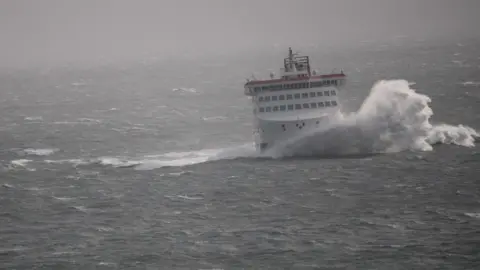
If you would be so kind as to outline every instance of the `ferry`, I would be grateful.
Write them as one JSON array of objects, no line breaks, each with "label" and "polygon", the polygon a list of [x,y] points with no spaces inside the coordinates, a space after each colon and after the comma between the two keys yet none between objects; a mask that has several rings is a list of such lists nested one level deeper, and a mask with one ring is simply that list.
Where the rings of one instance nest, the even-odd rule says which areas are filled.
[{"label": "ferry", "polygon": [[244,86],[244,93],[251,98],[254,118],[254,139],[257,150],[263,152],[275,146],[292,138],[297,137],[314,129],[318,129],[325,125],[340,113],[339,90],[346,84],[346,75],[343,71],[320,74],[315,70],[311,69],[309,56],[301,56],[297,53],[293,53],[289,47],[288,57],[284,58],[283,65],[277,78],[272,72],[268,80],[248,79]]}]

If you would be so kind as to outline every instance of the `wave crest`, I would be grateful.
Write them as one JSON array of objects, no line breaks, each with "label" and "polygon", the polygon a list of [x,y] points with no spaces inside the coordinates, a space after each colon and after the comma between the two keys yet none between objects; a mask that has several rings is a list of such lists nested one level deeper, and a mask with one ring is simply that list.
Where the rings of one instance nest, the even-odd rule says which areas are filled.
[{"label": "wave crest", "polygon": [[473,128],[461,125],[455,126],[446,124],[432,125],[429,121],[434,112],[429,106],[431,100],[428,96],[421,94],[410,88],[411,84],[404,80],[390,80],[388,81],[380,81],[376,83],[358,111],[348,115],[343,114],[327,126],[314,130],[309,133],[282,143],[269,151],[269,155],[275,157],[313,155],[343,155],[389,153],[407,150],[422,151],[432,151],[432,145],[439,143],[449,143],[473,148],[475,140],[480,135]]}]

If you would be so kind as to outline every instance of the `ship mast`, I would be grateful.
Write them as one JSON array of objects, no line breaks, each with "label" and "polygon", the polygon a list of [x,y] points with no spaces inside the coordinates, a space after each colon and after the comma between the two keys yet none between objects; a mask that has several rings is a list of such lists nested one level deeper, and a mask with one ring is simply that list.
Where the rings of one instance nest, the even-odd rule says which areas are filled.
[{"label": "ship mast", "polygon": [[293,53],[291,47],[289,47],[289,58],[290,66],[289,70],[290,72],[293,68]]}]

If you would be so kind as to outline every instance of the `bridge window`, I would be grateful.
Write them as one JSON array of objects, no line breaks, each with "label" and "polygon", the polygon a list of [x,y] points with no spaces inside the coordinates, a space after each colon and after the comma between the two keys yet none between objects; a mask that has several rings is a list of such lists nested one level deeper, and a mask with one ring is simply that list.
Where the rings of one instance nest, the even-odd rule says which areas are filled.
[{"label": "bridge window", "polygon": [[270,101],[270,96],[265,96],[264,101],[265,99],[265,103],[266,102]]},{"label": "bridge window", "polygon": [[265,110],[263,107],[260,107],[259,110],[259,112],[263,113]]},{"label": "bridge window", "polygon": [[308,103],[304,103],[303,106],[304,109],[308,109],[309,108],[309,104]]},{"label": "bridge window", "polygon": [[325,104],[326,107],[330,107],[331,105],[330,101],[326,101]]},{"label": "bridge window", "polygon": [[272,96],[272,101],[277,101],[277,96]]},{"label": "bridge window", "polygon": [[292,100],[293,98],[291,94],[287,94],[287,96],[286,94],[287,100]]},{"label": "bridge window", "polygon": [[300,94],[298,93],[296,94],[294,94],[295,99],[300,99]]},{"label": "bridge window", "polygon": [[274,106],[273,109],[274,112],[278,111],[278,106]]},{"label": "bridge window", "polygon": [[258,102],[263,102],[264,100],[263,96],[260,96],[258,100],[260,101]]},{"label": "bridge window", "polygon": [[289,111],[294,110],[294,105],[293,104],[289,104],[288,107],[288,109]]},{"label": "bridge window", "polygon": [[280,95],[279,98],[279,100],[285,100],[285,95]]},{"label": "bridge window", "polygon": [[314,92],[310,92],[310,97],[315,97],[316,95],[316,93]]},{"label": "bridge window", "polygon": [[285,111],[286,109],[286,105],[280,105],[279,109],[280,107],[280,111]]},{"label": "bridge window", "polygon": [[318,105],[318,107],[324,107],[325,106],[323,102],[319,102]]},{"label": "bridge window", "polygon": [[317,92],[317,96],[319,97],[323,96],[323,92]]},{"label": "bridge window", "polygon": [[302,93],[302,98],[308,98],[308,93]]},{"label": "bridge window", "polygon": [[331,90],[331,95],[334,96],[336,95],[336,91],[335,90]]},{"label": "bridge window", "polygon": [[315,103],[311,103],[310,106],[312,108],[317,108],[317,104]]},{"label": "bridge window", "polygon": [[337,106],[337,102],[335,101],[331,101],[332,106]]},{"label": "bridge window", "polygon": [[266,112],[271,112],[271,107],[266,107]]},{"label": "bridge window", "polygon": [[298,110],[302,109],[302,108],[301,104],[295,104],[295,109]]},{"label": "bridge window", "polygon": [[258,92],[262,89],[259,87],[255,87],[254,90],[256,92]]},{"label": "bridge window", "polygon": [[324,91],[324,95],[327,96],[329,96],[329,94],[330,96],[329,91]]}]

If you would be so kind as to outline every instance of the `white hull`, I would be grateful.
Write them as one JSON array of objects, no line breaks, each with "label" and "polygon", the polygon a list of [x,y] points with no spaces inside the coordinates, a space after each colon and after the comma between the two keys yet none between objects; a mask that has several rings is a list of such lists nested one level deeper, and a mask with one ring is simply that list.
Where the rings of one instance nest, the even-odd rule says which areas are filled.
[{"label": "white hull", "polygon": [[307,113],[300,114],[296,113],[288,114],[277,117],[259,114],[255,114],[254,119],[254,139],[257,150],[261,152],[272,148],[281,144],[288,144],[289,140],[301,138],[315,130],[319,130],[323,128],[333,121],[338,117],[339,112],[339,108],[329,108],[331,109],[315,110],[305,110]]},{"label": "white hull", "polygon": [[[318,130],[333,120],[333,116],[327,115],[323,115],[323,116],[295,121],[273,121],[257,119],[256,123],[259,130],[262,130],[255,135],[255,144],[258,151],[262,152],[281,144],[288,143],[288,140],[296,138],[300,138],[313,131]],[[285,130],[281,127],[285,125]]]}]

